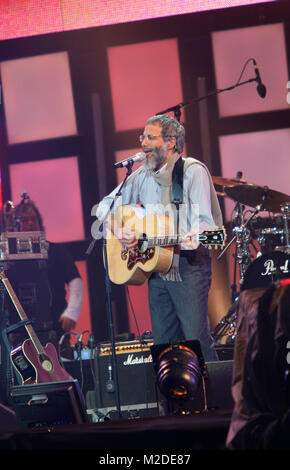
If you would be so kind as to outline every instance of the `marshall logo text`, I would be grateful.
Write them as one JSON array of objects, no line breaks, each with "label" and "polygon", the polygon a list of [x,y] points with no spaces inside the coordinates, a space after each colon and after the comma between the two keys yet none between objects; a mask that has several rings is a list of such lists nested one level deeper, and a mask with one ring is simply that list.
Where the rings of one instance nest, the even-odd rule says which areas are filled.
[{"label": "marshall logo text", "polygon": [[135,356],[135,358],[133,354],[128,354],[127,358],[123,363],[123,365],[128,366],[132,365],[148,363],[152,362],[152,356],[151,354],[147,357],[142,356],[144,355],[139,356]]}]

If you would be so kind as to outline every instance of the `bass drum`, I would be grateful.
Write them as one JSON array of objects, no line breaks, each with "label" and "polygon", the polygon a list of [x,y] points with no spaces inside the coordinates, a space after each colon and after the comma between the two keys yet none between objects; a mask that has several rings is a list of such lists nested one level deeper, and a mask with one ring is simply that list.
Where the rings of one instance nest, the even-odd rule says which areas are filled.
[{"label": "bass drum", "polygon": [[242,285],[241,286],[241,292],[247,289],[262,288],[267,288],[271,283],[281,279],[290,278],[290,253],[276,251],[265,254],[257,258],[250,264],[245,273]]}]

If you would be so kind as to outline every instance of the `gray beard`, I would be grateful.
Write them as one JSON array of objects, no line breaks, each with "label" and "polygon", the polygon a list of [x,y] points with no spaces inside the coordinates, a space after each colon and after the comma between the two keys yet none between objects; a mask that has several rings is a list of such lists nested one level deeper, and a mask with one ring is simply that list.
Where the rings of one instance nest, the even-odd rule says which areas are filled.
[{"label": "gray beard", "polygon": [[157,167],[162,164],[166,157],[166,153],[167,151],[165,145],[164,146],[159,148],[160,149],[155,149],[152,151],[152,155],[150,159],[146,159],[143,164],[145,169],[148,170],[152,170],[150,171],[156,170]]}]

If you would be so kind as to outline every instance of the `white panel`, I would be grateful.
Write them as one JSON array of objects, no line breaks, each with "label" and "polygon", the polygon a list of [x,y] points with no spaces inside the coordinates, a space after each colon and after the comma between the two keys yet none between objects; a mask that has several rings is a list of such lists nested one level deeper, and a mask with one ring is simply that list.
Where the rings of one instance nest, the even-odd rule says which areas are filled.
[{"label": "white panel", "polygon": [[[285,42],[283,24],[274,24],[269,25],[214,32],[212,36],[216,82],[218,89],[223,89],[236,84],[245,62],[251,58],[255,58],[262,81],[266,87],[267,92],[265,98],[261,98],[256,90],[257,82],[245,84],[233,90],[224,92],[218,95],[219,112],[221,117],[276,110],[289,107],[286,100],[288,75]],[[256,77],[253,64],[251,61],[247,66],[240,82]]]},{"label": "white panel", "polygon": [[[242,171],[244,179],[249,183],[261,186],[267,186],[271,189],[290,195],[290,159],[289,155],[290,141],[290,129],[275,130],[238,134],[233,135],[221,136],[219,140],[221,158],[222,176],[228,178],[236,177],[237,171]],[[234,207],[234,202],[229,199],[225,199],[227,221],[231,219],[231,214]]]},{"label": "white panel", "polygon": [[66,52],[48,54],[2,62],[0,66],[3,90],[4,105],[9,145],[13,144],[67,136],[76,134],[77,130],[71,81],[68,57]]}]

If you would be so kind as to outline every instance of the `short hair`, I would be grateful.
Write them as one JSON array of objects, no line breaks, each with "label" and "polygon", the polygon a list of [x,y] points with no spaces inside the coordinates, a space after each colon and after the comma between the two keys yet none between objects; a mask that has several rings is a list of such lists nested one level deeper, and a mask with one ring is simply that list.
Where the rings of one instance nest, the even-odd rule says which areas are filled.
[{"label": "short hair", "polygon": [[176,142],[175,149],[177,153],[181,154],[183,150],[185,141],[185,130],[183,125],[175,119],[169,116],[164,114],[165,115],[156,115],[151,117],[147,120],[146,125],[159,123],[162,129],[161,133],[163,140],[166,141],[170,140],[171,137],[176,137]]}]

